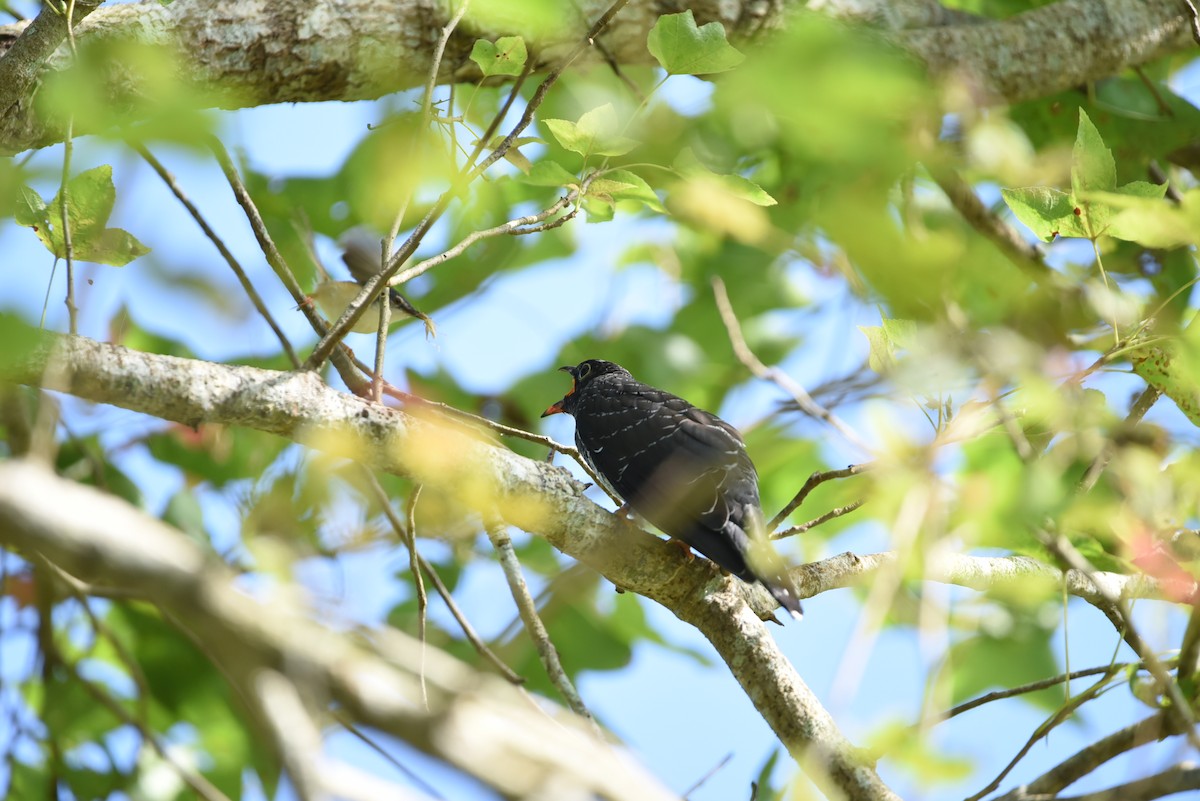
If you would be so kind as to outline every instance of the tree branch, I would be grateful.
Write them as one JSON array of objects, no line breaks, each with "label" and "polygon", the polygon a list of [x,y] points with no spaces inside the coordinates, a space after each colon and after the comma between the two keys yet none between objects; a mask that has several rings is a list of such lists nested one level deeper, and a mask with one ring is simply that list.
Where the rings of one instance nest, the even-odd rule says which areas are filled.
[{"label": "tree branch", "polygon": [[[959,554],[947,554],[926,560],[922,576],[925,580],[982,590],[1020,589],[1032,593],[1039,584],[1049,591],[1060,592],[1065,582],[1066,592],[1098,606],[1109,603],[1109,594],[1124,599],[1142,598],[1176,600],[1183,595],[1195,595],[1200,589],[1195,581],[1183,586],[1139,574],[1127,575],[1104,572],[1087,573],[1070,568],[1065,575],[1055,567],[1026,556],[986,557]],[[884,567],[897,561],[898,555],[892,552],[858,555],[847,552],[830,558],[795,568],[792,573],[798,583],[801,598],[808,598],[826,591],[862,583]]]},{"label": "tree branch", "polygon": [[[77,30],[81,40],[117,40],[164,48],[175,59],[177,80],[200,90],[203,103],[227,109],[276,103],[371,99],[426,84],[432,52],[449,13],[444,6],[410,0],[282,0],[264,5],[228,0],[196,0],[165,5],[153,0],[101,7]],[[855,3],[882,10],[868,16],[889,26],[891,39],[925,63],[932,74],[968,76],[983,102],[1016,102],[1050,95],[1193,46],[1191,14],[1180,0],[1062,0],[1001,21],[967,20],[964,24],[948,25],[946,15],[928,15],[929,2],[917,15],[889,13],[894,0]],[[475,38],[517,34],[524,35],[539,69],[553,69],[605,5],[604,0],[579,0],[580,15],[563,15],[556,24],[505,31],[482,30],[468,15],[447,42],[437,82],[476,81],[481,77],[469,54]],[[692,9],[698,24],[719,21],[734,42],[783,23],[787,13],[803,5],[799,0],[690,0],[672,6],[673,10]],[[614,62],[626,66],[653,63],[644,42],[662,10],[661,3],[633,2],[599,40]],[[64,121],[39,117],[22,90],[18,112],[0,115],[0,153],[9,154],[63,140]],[[108,107],[130,107],[135,116],[151,114],[156,104],[149,90],[156,84],[126,64],[106,101]],[[20,22],[0,27],[0,51],[31,24]],[[58,54],[47,62],[50,69],[61,69],[64,60]],[[28,64],[41,65],[45,44]],[[846,2],[827,3],[836,14]],[[600,62],[600,52],[590,52],[587,59]]]},{"label": "tree branch", "polygon": [[[554,547],[594,568],[621,587],[649,597],[697,627],[713,643],[762,716],[819,785],[833,793],[867,800],[896,798],[838,731],[831,717],[788,662],[759,618],[771,616],[775,605],[765,591],[720,573],[706,560],[689,561],[667,542],[635,529],[581,495],[582,487],[562,468],[525,458],[465,433],[331,389],[311,373],[286,373],[143,353],[78,337],[49,335],[29,357],[0,365],[0,378],[54,389],[193,426],[203,422],[250,427],[279,435],[440,489],[466,506],[543,537]],[[362,711],[364,721],[384,729],[397,726],[395,705],[385,699]],[[147,550],[143,538],[121,534],[121,543],[137,542],[137,553]],[[428,679],[440,680],[441,666],[434,666],[431,652]],[[42,547],[40,534],[22,540],[28,547]],[[94,576],[96,565],[84,559],[77,567]],[[58,500],[42,506],[77,508],[79,504]],[[274,643],[271,631],[254,634]],[[437,714],[440,704],[431,696],[431,709]],[[156,573],[138,579],[159,581]]]},{"label": "tree branch", "polygon": [[420,704],[421,646],[416,640],[393,630],[376,634],[387,658],[374,657],[352,638],[320,626],[282,599],[260,600],[238,589],[233,572],[182,534],[116,497],[58,477],[43,466],[21,459],[0,464],[0,541],[25,553],[37,553],[84,581],[116,583],[139,588],[146,598],[180,620],[235,675],[252,676],[268,668],[309,689],[308,697],[330,697],[360,721],[401,738],[509,795],[518,797],[597,796],[609,799],[640,798],[667,801],[676,797],[619,752],[564,716],[552,718],[528,704],[521,692],[498,677],[479,673],[439,650],[427,648],[429,707]]},{"label": "tree branch", "polygon": [[1159,713],[1130,726],[1121,729],[1084,748],[1027,785],[1016,788],[996,801],[1014,801],[1040,796],[1053,796],[1106,762],[1121,754],[1164,737],[1180,733],[1166,714]]},{"label": "tree branch", "polygon": [[[104,0],[77,0],[71,20],[53,4],[45,4],[36,18],[30,22],[0,27],[0,48],[6,50],[0,60],[0,119],[20,117],[27,110],[16,106],[28,104],[30,90],[35,84],[46,62],[69,35],[71,28],[97,9]],[[3,39],[6,33],[11,37],[18,29],[21,33],[4,48]]]}]

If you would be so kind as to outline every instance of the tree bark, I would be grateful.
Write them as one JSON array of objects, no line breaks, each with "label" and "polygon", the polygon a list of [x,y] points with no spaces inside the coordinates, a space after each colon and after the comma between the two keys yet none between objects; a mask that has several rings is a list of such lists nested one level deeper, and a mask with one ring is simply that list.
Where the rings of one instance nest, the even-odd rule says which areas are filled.
[{"label": "tree bark", "polygon": [[[172,60],[176,79],[198,92],[199,104],[234,109],[273,103],[371,99],[422,85],[427,80],[433,46],[450,16],[450,3],[433,0],[282,0],[268,4],[236,0],[180,0],[165,6],[155,0],[101,7],[77,28],[80,43],[135,44],[161,49]],[[1175,0],[1063,0],[1002,21],[979,21],[929,13],[929,3],[920,3],[920,14],[867,14],[873,21],[896,28],[919,23],[930,27],[892,31],[892,39],[926,64],[933,74],[965,76],[983,102],[1014,102],[1045,96],[1194,45],[1184,4]],[[603,0],[577,0],[559,19],[519,21],[469,13],[449,38],[437,79],[440,83],[477,80],[480,74],[469,56],[475,39],[518,34],[524,36],[539,69],[554,68],[608,3]],[[786,23],[786,14],[801,7],[799,0],[687,0],[671,10],[692,9],[698,24],[719,21],[735,44]],[[620,12],[590,54],[592,64],[602,61],[601,47],[617,65],[653,65],[645,39],[664,6],[647,0],[635,0]],[[0,119],[0,152],[13,153],[62,141],[66,119],[37,111],[34,94],[28,94]],[[162,76],[141,75],[129,64],[111,64],[113,79],[105,106],[126,110],[133,120],[153,114],[157,100],[151,87],[165,85]],[[28,23],[0,26],[0,56],[9,51]],[[64,46],[47,61],[47,69],[60,70],[68,60]],[[828,4],[834,13],[843,13],[844,0]]]}]

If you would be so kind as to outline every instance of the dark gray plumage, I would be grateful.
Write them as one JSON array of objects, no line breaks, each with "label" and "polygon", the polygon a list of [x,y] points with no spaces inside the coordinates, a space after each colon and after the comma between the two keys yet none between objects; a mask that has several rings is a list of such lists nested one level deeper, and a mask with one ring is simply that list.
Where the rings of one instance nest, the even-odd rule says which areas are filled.
[{"label": "dark gray plumage", "polygon": [[559,368],[573,376],[573,387],[562,400],[548,408],[543,416],[563,412],[575,417],[577,447],[596,473],[628,507],[669,535],[685,543],[746,582],[761,582],[784,608],[799,619],[802,608],[782,560],[773,549],[766,534],[759,500],[758,477],[741,437],[733,426],[679,397],[637,381],[627,370],[612,362],[589,359],[576,366]]}]

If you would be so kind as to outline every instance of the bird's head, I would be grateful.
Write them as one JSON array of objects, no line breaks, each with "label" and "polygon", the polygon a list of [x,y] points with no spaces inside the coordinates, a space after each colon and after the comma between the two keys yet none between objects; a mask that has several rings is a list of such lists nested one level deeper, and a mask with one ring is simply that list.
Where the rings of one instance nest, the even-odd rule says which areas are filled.
[{"label": "bird's head", "polygon": [[544,417],[559,413],[574,414],[574,410],[578,392],[600,376],[612,373],[628,373],[625,369],[612,362],[595,359],[588,359],[575,366],[562,366],[558,370],[569,374],[572,379],[572,387],[563,398],[546,409],[541,416]]}]

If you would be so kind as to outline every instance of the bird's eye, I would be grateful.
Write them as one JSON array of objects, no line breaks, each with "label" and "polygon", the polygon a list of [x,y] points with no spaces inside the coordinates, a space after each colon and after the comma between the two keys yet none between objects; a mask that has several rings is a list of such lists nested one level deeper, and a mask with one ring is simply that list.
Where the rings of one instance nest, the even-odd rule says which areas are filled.
[{"label": "bird's eye", "polygon": [[585,362],[579,366],[577,374],[577,379],[583,379],[590,375],[592,367],[590,363]]}]

